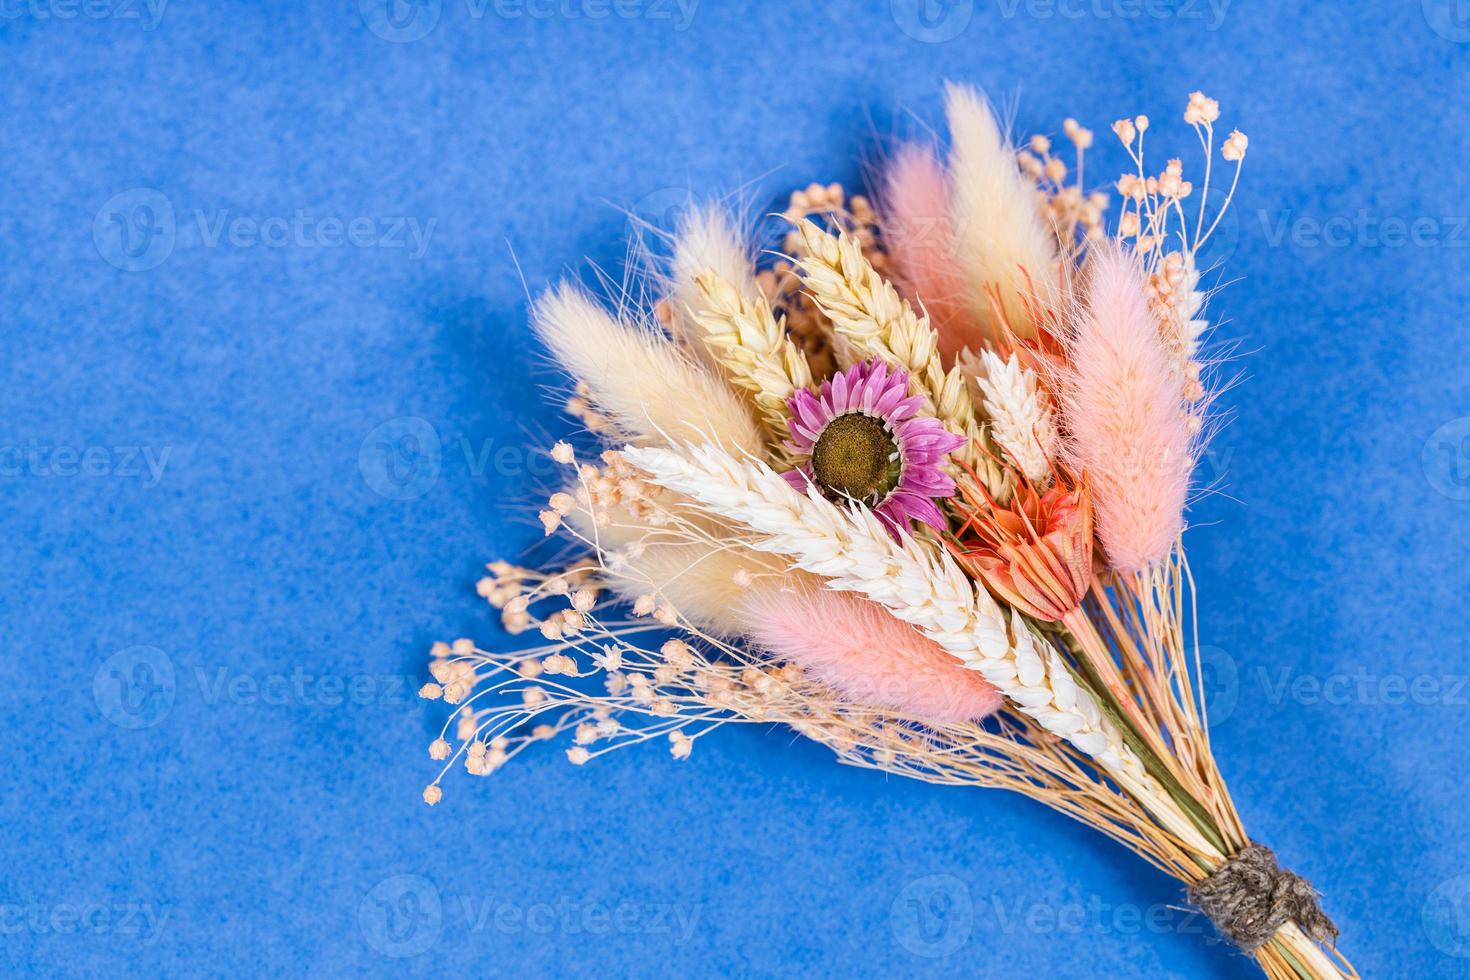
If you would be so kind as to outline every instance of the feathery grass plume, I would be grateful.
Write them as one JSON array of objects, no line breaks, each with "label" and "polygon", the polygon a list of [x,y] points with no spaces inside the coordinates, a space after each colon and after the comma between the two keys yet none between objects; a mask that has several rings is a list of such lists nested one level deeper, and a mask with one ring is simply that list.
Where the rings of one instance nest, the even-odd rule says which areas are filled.
[{"label": "feathery grass plume", "polygon": [[744,634],[748,624],[741,611],[741,601],[751,594],[819,587],[818,580],[789,568],[785,562],[742,546],[732,529],[687,498],[639,479],[643,475],[614,450],[602,452],[602,467],[585,463],[575,467],[576,477],[565,492],[553,494],[543,518],[548,534],[565,524],[568,531],[596,555],[596,566],[609,589],[629,602],[652,593],[698,627],[728,638]]},{"label": "feathery grass plume", "polygon": [[663,442],[670,438],[713,440],[737,453],[764,454],[764,438],[748,407],[725,383],[681,354],[666,338],[647,329],[619,322],[571,283],[544,293],[533,306],[535,330],[564,369],[587,385],[591,399],[624,437],[637,442]]},{"label": "feathery grass plume", "polygon": [[1099,539],[1111,567],[1124,572],[1139,571],[1167,557],[1183,528],[1183,514],[1193,462],[1188,416],[1180,382],[1143,290],[1141,273],[1132,258],[1119,247],[1099,247],[1091,252],[1085,271],[1084,301],[1069,339],[1067,364],[1060,369],[1058,390],[1067,432],[1062,449],[1072,470],[1083,474],[1091,489]]},{"label": "feathery grass plume", "polygon": [[875,603],[848,594],[819,588],[761,592],[748,596],[742,605],[751,642],[774,656],[802,667],[809,675],[858,704],[873,705],[937,725],[975,721],[994,713],[1004,701],[998,691],[978,674],[966,669],[940,646]]},{"label": "feathery grass plume", "polygon": [[783,324],[776,319],[767,300],[757,291],[752,298],[711,267],[694,276],[699,295],[698,304],[692,307],[695,329],[702,335],[703,345],[724,368],[731,382],[750,393],[776,458],[785,460],[786,454],[782,446],[790,413],[786,403],[797,391],[809,388],[814,380],[804,352],[788,337]]},{"label": "feathery grass plume", "polygon": [[989,335],[976,307],[967,301],[966,281],[955,255],[956,239],[950,213],[952,189],[949,177],[931,149],[907,143],[899,148],[882,173],[884,190],[880,203],[885,241],[900,283],[909,299],[921,304],[934,323],[941,355],[951,364],[962,349],[981,349]]},{"label": "feathery grass plume", "polygon": [[[655,483],[706,505],[715,514],[749,528],[754,549],[787,556],[797,568],[828,578],[828,588],[860,594],[885,606],[901,621],[914,625],[951,655],[978,672],[1017,707],[1055,735],[1066,739],[1121,782],[1152,787],[1146,794],[1163,795],[1089,693],[1077,685],[1051,645],[1037,643],[1017,614],[1007,615],[982,587],[977,587],[947,552],[909,536],[897,541],[871,512],[856,508],[846,512],[813,490],[802,495],[761,461],[741,462],[719,447],[709,443],[681,452],[659,447],[627,447],[622,455]],[[1197,841],[1198,832],[1184,828]]]},{"label": "feathery grass plume", "polygon": [[1049,397],[1039,386],[1035,371],[1022,365],[1014,352],[1004,361],[989,350],[982,350],[978,358],[967,350],[961,354],[961,368],[975,384],[981,396],[981,406],[991,423],[990,434],[1033,484],[1043,490],[1051,475],[1051,461],[1056,449],[1057,432]]},{"label": "feathery grass plume", "polygon": [[[1036,188],[1021,174],[1013,148],[1008,143],[986,102],[970,87],[950,83],[947,87],[946,111],[951,135],[950,173],[953,184],[952,221],[957,241],[956,255],[972,286],[972,300],[991,339],[1001,340],[1005,325],[1025,340],[1037,335],[1025,298],[1034,294],[1046,301],[1058,288],[1055,234],[1043,225],[1037,213]],[[1003,325],[983,294],[986,286],[994,286],[1006,319]]]},{"label": "feathery grass plume", "polygon": [[677,221],[670,266],[669,329],[676,340],[701,362],[718,370],[718,360],[703,342],[702,334],[695,321],[695,316],[702,308],[703,292],[697,280],[700,275],[711,270],[734,288],[740,297],[749,302],[763,297],[755,278],[755,265],[750,248],[725,207],[712,202],[702,206],[692,207],[682,213]]},{"label": "feathery grass plume", "polygon": [[946,372],[941,362],[936,335],[926,316],[916,315],[912,307],[870,264],[857,240],[846,233],[834,236],[806,218],[797,225],[806,250],[799,263],[806,289],[832,323],[835,334],[845,344],[854,361],[872,357],[909,372],[913,393],[924,398],[923,412],[940,420],[950,432],[966,437],[966,443],[952,453],[957,462],[974,468],[992,495],[1002,500],[1009,495],[1009,475],[997,464],[988,431],[977,420],[964,375],[957,366]]}]

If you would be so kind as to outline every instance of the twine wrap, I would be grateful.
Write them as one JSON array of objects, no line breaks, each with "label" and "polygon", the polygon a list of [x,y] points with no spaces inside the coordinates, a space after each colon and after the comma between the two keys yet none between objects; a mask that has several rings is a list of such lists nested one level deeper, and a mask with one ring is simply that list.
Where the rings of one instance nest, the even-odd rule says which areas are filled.
[{"label": "twine wrap", "polygon": [[1189,887],[1187,896],[1212,922],[1218,930],[1246,952],[1253,952],[1266,942],[1288,921],[1294,921],[1311,939],[1330,944],[1338,935],[1337,927],[1323,912],[1318,902],[1318,894],[1309,882],[1292,872],[1280,869],[1273,851],[1264,845],[1252,842],[1227,860],[1209,877]]}]

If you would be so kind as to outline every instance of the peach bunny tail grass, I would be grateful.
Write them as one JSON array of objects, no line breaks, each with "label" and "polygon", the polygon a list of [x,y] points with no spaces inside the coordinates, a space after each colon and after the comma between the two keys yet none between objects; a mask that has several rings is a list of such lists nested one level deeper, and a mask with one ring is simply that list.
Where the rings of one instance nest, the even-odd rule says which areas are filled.
[{"label": "peach bunny tail grass", "polygon": [[996,712],[1004,698],[979,674],[966,668],[939,645],[876,604],[850,594],[817,589],[756,592],[743,605],[749,639],[755,645],[804,669],[809,675],[854,703],[869,705],[941,725],[975,721]]},{"label": "peach bunny tail grass", "polygon": [[1097,247],[1091,252],[1085,271],[1084,306],[1077,317],[1059,387],[1068,435],[1063,448],[1072,469],[1084,473],[1092,494],[1097,532],[1110,566],[1122,572],[1136,572],[1167,557],[1183,528],[1183,515],[1193,463],[1192,442],[1182,388],[1147,302],[1140,269],[1129,255],[1118,247]]},{"label": "peach bunny tail grass", "polygon": [[879,203],[885,237],[895,261],[898,280],[910,301],[923,307],[931,317],[938,336],[939,347],[946,363],[951,363],[961,349],[982,350],[988,335],[980,316],[967,304],[965,279],[955,255],[955,236],[950,214],[952,188],[948,174],[930,148],[907,143],[899,148],[883,172],[883,196]]}]

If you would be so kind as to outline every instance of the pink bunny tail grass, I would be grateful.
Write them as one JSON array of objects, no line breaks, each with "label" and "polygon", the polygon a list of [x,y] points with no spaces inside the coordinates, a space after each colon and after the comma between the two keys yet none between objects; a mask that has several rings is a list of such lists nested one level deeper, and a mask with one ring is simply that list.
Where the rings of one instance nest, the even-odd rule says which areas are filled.
[{"label": "pink bunny tail grass", "polygon": [[1085,269],[1084,302],[1068,345],[1067,365],[1060,369],[1058,389],[1068,435],[1063,449],[1070,467],[1084,475],[1092,496],[1097,533],[1110,566],[1122,572],[1137,572],[1167,556],[1183,528],[1183,515],[1193,463],[1192,444],[1182,387],[1143,292],[1141,272],[1129,255],[1117,248],[1094,247]]},{"label": "pink bunny tail grass", "polygon": [[896,267],[898,284],[908,298],[931,316],[946,363],[951,363],[962,347],[979,351],[988,337],[981,317],[969,306],[964,276],[954,254],[955,235],[951,220],[951,187],[948,175],[930,148],[911,144],[902,145],[884,170],[880,207],[884,234]]},{"label": "pink bunny tail grass", "polygon": [[849,594],[817,589],[762,591],[751,595],[742,610],[750,622],[746,634],[755,645],[804,669],[808,674],[854,703],[884,708],[936,725],[978,720],[996,711],[1004,701],[1000,693],[977,673],[967,669],[935,643],[876,604]]}]

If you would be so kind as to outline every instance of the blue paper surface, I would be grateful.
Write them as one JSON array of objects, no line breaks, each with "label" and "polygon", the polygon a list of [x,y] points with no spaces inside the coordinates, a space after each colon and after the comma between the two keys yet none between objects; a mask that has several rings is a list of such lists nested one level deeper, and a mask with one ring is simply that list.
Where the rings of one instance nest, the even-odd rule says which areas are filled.
[{"label": "blue paper surface", "polygon": [[537,450],[569,424],[539,398],[556,381],[525,329],[526,296],[589,258],[619,275],[629,211],[657,219],[686,196],[731,196],[759,214],[810,180],[856,182],[884,138],[938,124],[942,81],[971,80],[1011,107],[1020,132],[1058,132],[1069,114],[1098,132],[1090,183],[1123,169],[1109,122],[1147,111],[1155,161],[1199,152],[1180,116],[1188,91],[1203,88],[1252,139],[1242,189],[1217,255],[1230,281],[1211,306],[1248,353],[1205,471],[1222,491],[1197,501],[1189,543],[1216,702],[1214,749],[1251,831],[1317,885],[1364,977],[1470,977],[1470,842],[1466,542],[1470,524],[1470,364],[1467,360],[1470,12],[1462,1],[1280,4],[1263,0],[904,0],[864,4],[744,4],[665,0],[377,0],[316,4],[136,0],[0,0],[0,639],[1,798],[0,969],[8,975],[689,975],[1253,977],[1253,968],[1186,911],[1178,885],[1099,836],[1017,796],[923,785],[837,766],[824,750],[779,730],[726,730],[677,763],[658,745],[574,768],[551,746],[482,781],[457,774],[433,811],[419,800],[443,707],[414,698],[430,642],[462,635],[504,642],[472,586],[484,560],[515,554],[539,538],[526,507],[546,481]]}]

